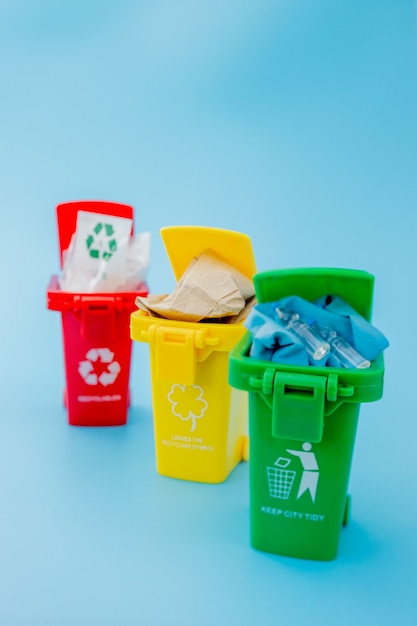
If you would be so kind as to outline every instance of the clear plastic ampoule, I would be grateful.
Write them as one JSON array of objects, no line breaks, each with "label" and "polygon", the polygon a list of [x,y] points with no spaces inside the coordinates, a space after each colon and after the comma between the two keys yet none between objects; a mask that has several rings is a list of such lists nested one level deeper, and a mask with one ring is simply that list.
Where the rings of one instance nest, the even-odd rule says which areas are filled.
[{"label": "clear plastic ampoule", "polygon": [[287,328],[295,334],[302,342],[305,346],[308,353],[314,360],[321,360],[330,352],[330,344],[317,330],[310,325],[301,321],[299,315],[283,307],[276,307],[275,311],[280,320],[285,324]]},{"label": "clear plastic ampoule", "polygon": [[351,368],[365,369],[370,367],[371,362],[363,357],[347,340],[337,334],[336,331],[329,327],[325,326],[321,326],[316,323],[313,325],[323,338],[327,340],[330,345],[332,351],[344,367]]}]

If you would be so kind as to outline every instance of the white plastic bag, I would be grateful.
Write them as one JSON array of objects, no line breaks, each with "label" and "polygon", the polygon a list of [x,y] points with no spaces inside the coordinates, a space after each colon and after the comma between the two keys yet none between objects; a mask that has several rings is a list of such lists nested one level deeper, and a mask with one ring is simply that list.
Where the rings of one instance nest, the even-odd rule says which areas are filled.
[{"label": "white plastic bag", "polygon": [[64,258],[63,270],[60,279],[60,287],[64,291],[87,293],[96,292],[113,292],[125,289],[130,290],[135,288],[145,277],[149,261],[150,236],[148,233],[131,238],[132,219],[83,211],[78,211],[76,229]]}]

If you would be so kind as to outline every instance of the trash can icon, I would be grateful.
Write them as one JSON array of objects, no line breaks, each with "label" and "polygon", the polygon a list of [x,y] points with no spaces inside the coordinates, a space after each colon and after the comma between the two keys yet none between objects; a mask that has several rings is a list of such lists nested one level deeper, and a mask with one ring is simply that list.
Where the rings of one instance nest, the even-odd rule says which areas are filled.
[{"label": "trash can icon", "polygon": [[286,469],[290,463],[290,459],[279,457],[273,467],[269,466],[266,468],[268,481],[269,493],[272,498],[288,500],[291,490],[293,486],[296,474],[295,470],[290,470]]},{"label": "trash can icon", "polygon": [[[252,338],[248,331],[229,354],[229,381],[232,386],[249,391],[249,440],[250,542],[255,549],[287,556],[319,560],[331,560],[337,556],[342,526],[347,522],[350,500],[347,492],[358,419],[361,403],[376,401],[382,397],[384,369],[383,355],[378,356],[367,369],[355,369],[303,366],[273,363],[249,356]],[[297,295],[312,301],[325,294],[338,294],[366,319],[370,320],[372,306],[374,278],[371,274],[358,270],[309,268],[264,272],[254,276],[255,290],[258,302],[274,302],[286,296]]]},{"label": "trash can icon", "polygon": [[[134,292],[94,293],[65,292],[61,290],[57,274],[50,278],[47,293],[47,309],[61,312],[65,377],[64,404],[67,410],[69,424],[81,426],[107,426],[122,425],[126,423],[130,399],[129,386],[132,341],[129,334],[129,320],[131,312],[136,309],[135,302],[136,296],[148,294],[146,284],[141,284]],[[77,223],[77,212],[81,211],[133,219],[133,208],[119,203],[96,201],[80,201],[60,204],[56,209],[61,267],[63,263],[63,256],[68,248]],[[104,239],[108,249],[98,249],[92,238],[86,243],[92,256],[100,254],[110,255],[116,246],[109,228],[98,222],[96,234]]]},{"label": "trash can icon", "polygon": [[[154,317],[139,309],[131,315],[130,329],[132,340],[149,343],[154,421],[154,431],[157,471],[162,475],[185,480],[208,483],[222,483],[239,462],[247,459],[248,437],[248,425],[247,392],[231,388],[228,382],[228,360],[231,349],[245,333],[243,322],[217,323],[209,321],[192,322]],[[247,235],[217,228],[190,226],[172,226],[161,229],[161,235],[176,278],[179,280],[191,261],[207,248],[213,251],[251,280],[255,271],[255,262],[250,240]]]}]

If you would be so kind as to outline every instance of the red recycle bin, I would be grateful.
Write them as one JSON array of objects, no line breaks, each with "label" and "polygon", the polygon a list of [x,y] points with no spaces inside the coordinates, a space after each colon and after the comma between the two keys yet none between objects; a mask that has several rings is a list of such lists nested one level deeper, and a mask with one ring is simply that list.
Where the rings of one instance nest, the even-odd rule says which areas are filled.
[{"label": "red recycle bin", "polygon": [[[145,296],[149,293],[146,284],[139,284],[136,291],[107,293],[83,293],[65,292],[60,289],[57,275],[53,275],[50,280],[47,292],[47,309],[61,312],[66,385],[64,393],[64,403],[67,410],[69,424],[81,426],[113,426],[126,424],[130,397],[129,384],[132,342],[129,329],[130,315],[136,309],[135,300],[138,295]],[[62,203],[56,208],[60,255],[60,264],[62,268],[64,256],[76,228],[77,214],[79,210],[133,219],[133,207],[113,202],[91,201]]]}]

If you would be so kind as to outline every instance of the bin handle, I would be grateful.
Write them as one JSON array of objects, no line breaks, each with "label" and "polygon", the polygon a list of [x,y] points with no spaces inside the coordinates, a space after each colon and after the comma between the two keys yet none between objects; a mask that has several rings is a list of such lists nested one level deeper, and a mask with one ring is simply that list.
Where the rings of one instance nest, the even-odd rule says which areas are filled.
[{"label": "bin handle", "polygon": [[70,300],[66,308],[75,312],[79,312],[83,310],[105,310],[110,311],[123,312],[124,308],[123,299],[119,296],[98,296],[94,295],[90,296],[82,295],[77,295],[72,298],[72,303]]},{"label": "bin handle", "polygon": [[203,330],[196,330],[194,337],[194,341],[195,347],[199,349],[203,349],[209,346],[215,346],[219,344],[219,337],[211,337],[207,336],[207,331]]},{"label": "bin handle", "polygon": [[338,388],[338,396],[343,397],[350,397],[354,395],[355,388],[351,385],[339,385]]},{"label": "bin handle", "polygon": [[249,377],[249,386],[253,388],[255,390],[262,390],[263,388],[263,377],[255,376],[257,375],[253,375]]},{"label": "bin handle", "polygon": [[[141,339],[150,343],[154,340],[157,330],[168,333],[181,335],[185,332],[179,328],[164,327],[156,324],[153,324],[149,326],[148,330],[142,330],[140,334]],[[220,341],[218,337],[209,337],[206,330],[201,329],[196,331],[194,334],[194,344],[195,348],[202,350],[207,347],[210,347],[218,345]]]},{"label": "bin handle", "polygon": [[[338,375],[333,373],[328,375],[328,377],[326,388],[326,399],[330,402],[336,402],[338,398],[342,398],[353,397],[355,390],[354,386],[350,385],[338,384]],[[275,369],[269,368],[264,372],[264,376],[255,375],[249,376],[249,386],[255,391],[260,391],[269,396],[272,392],[274,381]]]}]

